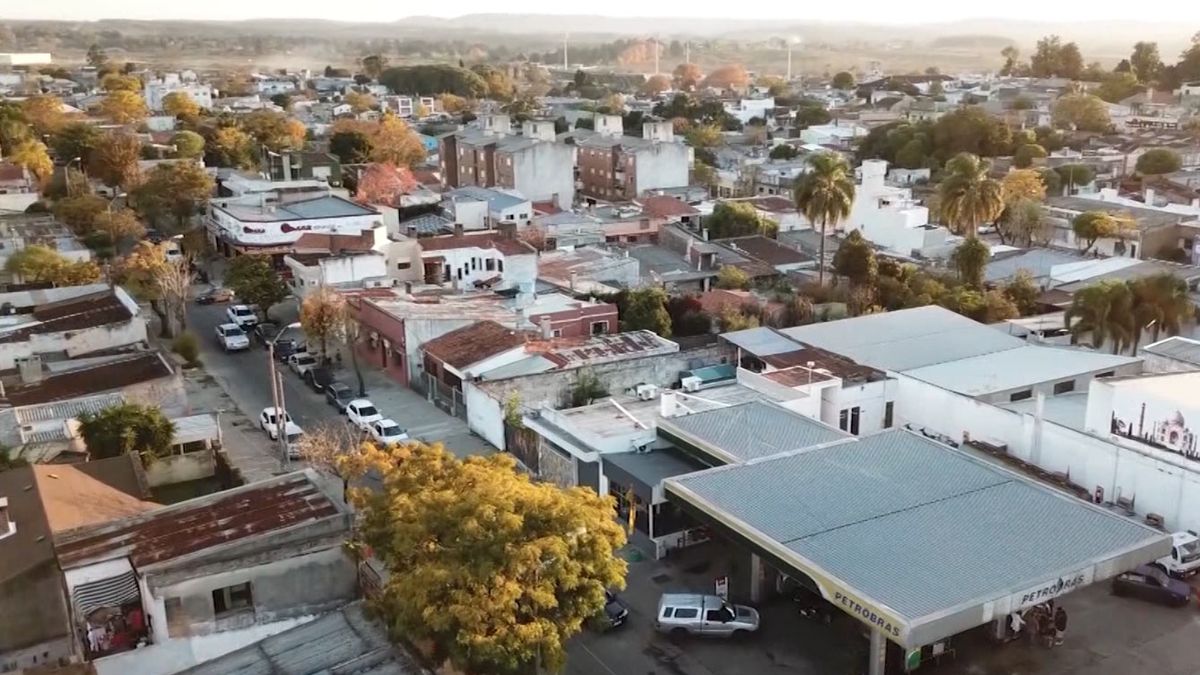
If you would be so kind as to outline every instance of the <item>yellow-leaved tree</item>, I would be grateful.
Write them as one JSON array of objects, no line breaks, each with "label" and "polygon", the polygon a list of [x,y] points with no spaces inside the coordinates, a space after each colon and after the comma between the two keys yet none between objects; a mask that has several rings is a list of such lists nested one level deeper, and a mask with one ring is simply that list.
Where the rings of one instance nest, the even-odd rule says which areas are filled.
[{"label": "yellow-leaved tree", "polygon": [[342,295],[328,286],[322,285],[305,297],[301,304],[299,318],[305,333],[310,339],[316,340],[320,347],[320,358],[325,359],[329,358],[328,345],[331,340],[337,340],[343,323],[342,315],[344,311],[345,301]]},{"label": "yellow-leaved tree", "polygon": [[628,565],[614,554],[626,541],[625,531],[614,519],[614,501],[587,488],[562,489],[550,483],[535,482],[516,470],[514,459],[504,454],[460,460],[439,445],[415,442],[382,448],[369,444],[340,460],[341,475],[360,476],[370,469],[382,477],[381,489],[351,489],[351,500],[359,514],[358,537],[392,572],[376,603],[390,625],[415,642],[432,644],[436,659],[447,659],[461,671],[501,675],[533,672],[535,665],[558,671],[565,662],[565,641],[604,609],[604,589],[622,589]]}]

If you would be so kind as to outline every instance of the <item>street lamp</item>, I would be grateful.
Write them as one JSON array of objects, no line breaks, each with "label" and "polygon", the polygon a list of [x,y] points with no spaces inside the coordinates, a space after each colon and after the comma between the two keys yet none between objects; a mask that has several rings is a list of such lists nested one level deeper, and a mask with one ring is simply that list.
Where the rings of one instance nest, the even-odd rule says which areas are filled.
[{"label": "street lamp", "polygon": [[287,331],[301,326],[300,322],[293,322],[283,327],[268,343],[269,368],[274,408],[276,419],[276,428],[282,456],[282,464],[285,470],[290,469],[290,459],[287,444],[286,422],[287,418],[281,375],[277,373],[275,365],[275,343]]},{"label": "street lamp", "polygon": [[82,158],[77,156],[70,159],[66,164],[64,168],[64,179],[67,195],[68,198],[73,197],[69,171],[72,164],[79,161],[81,172],[83,171]]}]

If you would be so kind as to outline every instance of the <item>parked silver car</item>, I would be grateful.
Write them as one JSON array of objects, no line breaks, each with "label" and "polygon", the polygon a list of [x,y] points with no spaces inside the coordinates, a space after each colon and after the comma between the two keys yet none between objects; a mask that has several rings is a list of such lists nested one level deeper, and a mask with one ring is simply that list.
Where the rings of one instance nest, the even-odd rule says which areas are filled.
[{"label": "parked silver car", "polygon": [[655,627],[658,631],[678,636],[688,634],[723,637],[730,637],[752,633],[758,630],[760,618],[757,610],[746,606],[730,604],[716,595],[686,594],[669,594],[661,596],[655,621]]}]

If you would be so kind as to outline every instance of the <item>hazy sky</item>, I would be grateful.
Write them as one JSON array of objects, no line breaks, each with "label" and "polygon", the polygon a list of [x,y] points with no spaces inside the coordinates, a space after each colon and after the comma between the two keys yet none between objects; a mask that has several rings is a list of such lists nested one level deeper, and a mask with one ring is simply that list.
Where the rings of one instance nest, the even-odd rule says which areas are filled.
[{"label": "hazy sky", "polygon": [[398,2],[394,0],[357,0],[351,4],[319,0],[210,0],[198,2],[164,2],[160,0],[5,0],[0,3],[0,18],[23,19],[91,20],[101,18],[133,18],[236,19],[280,17],[389,21],[412,15],[452,16],[489,12],[571,14],[594,13],[612,16],[677,16],[716,17],[739,16],[738,10],[744,10],[743,18],[766,19],[772,18],[893,23],[946,21],[985,16],[1006,19],[1027,19],[1057,21],[1100,20],[1137,20],[1191,23],[1200,30],[1200,3],[1193,0],[1164,0],[1146,4],[1128,0],[1095,0],[1085,3],[1039,0],[1013,0],[986,4],[956,0],[858,0],[850,2],[797,2],[793,0],[762,0],[741,6],[720,2],[696,2],[692,0],[609,0],[605,3],[572,3],[559,0],[526,0],[498,3],[493,0],[458,0],[454,2]]}]

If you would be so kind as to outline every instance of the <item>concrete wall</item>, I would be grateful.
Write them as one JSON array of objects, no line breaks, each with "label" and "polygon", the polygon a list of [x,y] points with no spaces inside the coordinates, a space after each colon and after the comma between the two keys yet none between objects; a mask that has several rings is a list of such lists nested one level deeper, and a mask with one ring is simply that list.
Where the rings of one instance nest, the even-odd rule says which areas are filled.
[{"label": "concrete wall", "polygon": [[403,240],[390,242],[385,248],[385,265],[389,276],[399,282],[422,282],[424,273],[420,245],[416,239],[407,239]]},{"label": "concrete wall", "polygon": [[141,317],[135,316],[129,321],[73,331],[31,335],[28,340],[0,345],[0,371],[15,368],[15,359],[32,355],[65,352],[70,358],[112,348],[146,342],[146,326]]},{"label": "concrete wall", "polygon": [[840,411],[860,407],[859,427],[858,436],[867,435],[884,429],[886,402],[895,401],[898,385],[894,379],[886,379],[881,381],[845,385],[823,391],[823,402],[829,403],[829,414],[821,417],[822,421],[838,429],[840,420]]},{"label": "concrete wall", "polygon": [[57,662],[61,658],[71,657],[72,645],[61,583],[61,575],[53,561],[0,584],[0,593],[5,611],[0,612],[0,672]]},{"label": "concrete wall", "polygon": [[553,200],[559,208],[566,210],[572,208],[575,191],[574,166],[574,150],[565,144],[540,142],[530,148],[516,153],[512,156],[513,188],[532,201],[546,201]]},{"label": "concrete wall", "polygon": [[1011,394],[1032,390],[1033,395],[1042,394],[1048,397],[1054,396],[1054,386],[1060,383],[1074,382],[1073,392],[1086,392],[1098,374],[1113,373],[1117,376],[1128,376],[1143,373],[1143,365],[1140,361],[1112,369],[1082,374],[1069,378],[1036,384],[1030,387],[1015,388],[978,397],[981,400],[991,403],[1002,404],[1011,402]]},{"label": "concrete wall", "polygon": [[198,451],[180,454],[158,459],[146,467],[147,482],[151,487],[155,487],[203,479],[215,475],[216,469],[215,453],[211,450]]},{"label": "concrete wall", "polygon": [[638,151],[635,156],[636,194],[629,197],[638,197],[653,189],[688,186],[689,148],[682,143],[654,143],[650,148]]},{"label": "concrete wall", "polygon": [[[500,449],[505,449],[503,426],[503,401],[510,391],[517,391],[522,404],[529,410],[544,407],[558,407],[566,401],[581,369],[571,369],[477,383],[464,381],[463,390],[469,428]],[[646,383],[668,388],[677,383],[681,371],[703,366],[731,362],[734,356],[732,350],[722,344],[663,355],[631,359],[601,364],[588,368],[611,393],[626,390],[638,384]]]},{"label": "concrete wall", "polygon": [[[143,577],[140,582],[143,602],[154,630],[155,643],[147,647],[95,661],[99,675],[169,675],[309,621],[353,599],[357,594],[355,567],[339,545],[306,554],[256,565],[250,559],[223,565],[225,569],[178,582],[156,586]],[[254,609],[218,619],[213,617],[212,590],[251,582]],[[165,598],[180,598],[181,616],[172,616],[169,623],[165,606]]]},{"label": "concrete wall", "polygon": [[1111,501],[1121,496],[1133,499],[1137,514],[1156,513],[1164,517],[1167,530],[1200,529],[1200,463],[1171,453],[1140,444],[1118,442],[1107,436],[1092,435],[1044,420],[1038,421],[1034,415],[1013,412],[900,375],[895,422],[943,434],[957,441],[967,435],[971,438],[1008,446],[1009,454],[1047,470],[1067,474],[1071,481],[1091,490],[1101,486],[1106,500]]}]

